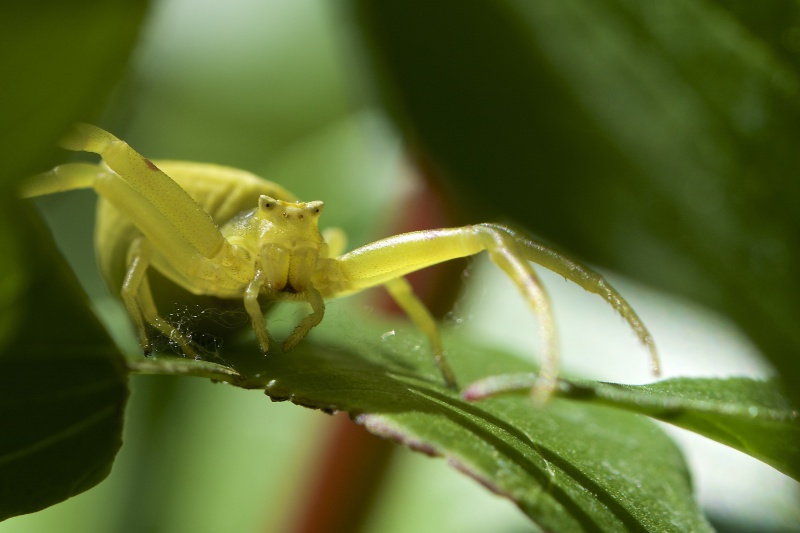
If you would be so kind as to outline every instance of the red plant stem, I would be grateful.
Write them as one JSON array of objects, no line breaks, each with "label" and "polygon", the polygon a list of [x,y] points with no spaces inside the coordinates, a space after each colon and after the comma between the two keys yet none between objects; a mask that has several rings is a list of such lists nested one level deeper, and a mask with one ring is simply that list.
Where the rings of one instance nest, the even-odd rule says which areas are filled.
[{"label": "red plant stem", "polygon": [[303,499],[289,529],[292,533],[332,533],[357,532],[363,530],[369,517],[369,510],[379,495],[382,483],[395,448],[390,442],[372,435],[349,419],[345,413],[339,413],[335,418],[332,429],[320,447],[320,453],[316,459],[317,464]]}]

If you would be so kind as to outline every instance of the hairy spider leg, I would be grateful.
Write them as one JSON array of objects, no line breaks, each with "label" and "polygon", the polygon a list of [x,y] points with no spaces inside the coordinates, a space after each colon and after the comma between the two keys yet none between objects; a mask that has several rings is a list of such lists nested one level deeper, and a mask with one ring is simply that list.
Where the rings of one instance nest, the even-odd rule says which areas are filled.
[{"label": "hairy spider leg", "polygon": [[626,320],[649,353],[651,371],[655,376],[659,376],[661,372],[660,360],[652,336],[631,306],[600,274],[593,270],[572,260],[544,244],[531,238],[524,234],[498,224],[483,224],[509,235],[517,242],[519,248],[528,260],[535,262],[575,283],[587,291],[601,296],[622,318]]},{"label": "hairy spider leg", "polygon": [[[398,306],[408,317],[412,322],[428,339],[434,356],[434,360],[448,387],[455,389],[457,385],[455,375],[447,362],[441,336],[436,321],[424,303],[417,297],[408,281],[404,277],[389,280],[385,285],[387,291]],[[339,228],[328,228],[323,231],[323,236],[328,245],[328,257],[337,257],[346,249],[346,234]]]},{"label": "hairy spider leg", "polygon": [[51,194],[85,188],[92,188],[96,179],[104,170],[96,164],[82,163],[66,163],[58,166],[47,172],[39,174],[28,180],[24,181],[20,190],[20,195],[25,198]]},{"label": "hairy spider leg", "polygon": [[320,292],[312,286],[309,286],[303,294],[304,298],[312,308],[312,312],[304,317],[285,341],[282,347],[283,351],[288,351],[292,349],[315,327],[321,322],[324,316],[325,305],[324,300]]},{"label": "hairy spider leg", "polygon": [[[180,347],[183,353],[188,357],[195,357],[196,353],[191,346],[189,339],[176,328],[172,327],[158,312],[152,296],[146,274],[152,253],[151,246],[146,238],[140,237],[133,240],[128,249],[126,262],[127,268],[120,295],[133,322],[142,350],[146,356],[152,352],[152,345],[145,325],[151,325]],[[77,163],[68,163],[56,167],[50,171],[39,175],[25,183],[21,192],[25,198],[83,188],[96,188],[99,194],[112,198],[138,195],[122,182],[110,171],[99,164]],[[149,220],[158,220],[157,213],[149,213]],[[184,243],[179,240],[172,245],[180,246]]]},{"label": "hairy spider leg", "polygon": [[[70,150],[92,152],[100,155],[108,166],[134,190],[156,211],[168,222],[169,230],[177,234],[200,255],[209,258],[214,256],[223,245],[224,240],[217,226],[209,215],[173,180],[147,159],[133,149],[128,144],[102,129],[86,124],[76,124],[61,141],[61,146]],[[137,224],[140,217],[133,216]],[[136,205],[132,209],[140,207]]]},{"label": "hairy spider leg", "polygon": [[153,264],[177,283],[197,294],[213,294],[223,298],[241,296],[244,285],[251,280],[254,273],[252,263],[238,260],[237,251],[223,236],[210,215],[176,182],[125,143],[104,130],[85,124],[77,124],[61,144],[67,149],[98,153],[113,172],[97,172],[93,188],[119,211],[125,214],[150,241],[153,247]]},{"label": "hairy spider leg", "polygon": [[[550,396],[556,384],[559,357],[549,297],[528,261],[518,249],[516,240],[509,234],[486,224],[413,232],[386,238],[356,249],[338,258],[319,279],[318,286],[325,296],[341,295],[379,285],[386,285],[391,295],[400,297],[398,302],[415,322],[425,331],[434,347],[441,344],[437,333],[430,333],[436,328],[428,326],[429,311],[420,312],[418,306],[410,300],[400,284],[394,281],[409,273],[438,263],[487,251],[491,259],[513,282],[538,318],[546,356],[534,395],[540,402]],[[446,364],[439,364],[444,375],[449,369]],[[443,351],[439,348],[438,360],[445,361]]]},{"label": "hairy spider leg", "polygon": [[[408,233],[381,240],[357,249],[340,257],[336,265],[336,271],[326,274],[331,283],[325,290],[335,293],[346,293],[389,282],[410,272],[451,259],[473,255],[485,250],[493,261],[514,283],[538,318],[546,356],[539,375],[538,383],[532,393],[536,401],[541,403],[551,395],[557,384],[559,357],[553,317],[549,298],[529,261],[539,264],[561,275],[590,292],[601,296],[625,319],[649,352],[651,369],[657,375],[660,370],[659,360],[651,335],[628,303],[600,274],[565,257],[547,246],[509,228],[498,224],[479,224],[471,226]],[[422,318],[418,324],[424,331],[428,331]],[[414,311],[406,310],[411,317],[419,316]],[[429,334],[432,344],[438,341]]]},{"label": "hairy spider leg", "polygon": [[141,346],[145,355],[150,355],[152,347],[146,328],[146,324],[150,324],[165,336],[178,345],[186,357],[196,357],[196,353],[191,346],[190,339],[174,327],[159,314],[153,299],[146,274],[152,253],[149,242],[143,237],[138,237],[131,242],[127,256],[128,270],[121,289],[121,297],[135,325]]},{"label": "hairy spider leg", "polygon": [[384,285],[392,298],[417,327],[426,335],[431,345],[435,362],[441,373],[448,387],[455,389],[457,385],[454,373],[447,362],[440,333],[435,320],[426,306],[415,294],[409,282],[403,276],[387,281]]},{"label": "hairy spider leg", "polygon": [[[187,337],[169,325],[157,312],[144,275],[146,269],[157,260],[161,270],[180,283],[181,278],[192,279],[191,286],[184,284],[185,288],[196,293],[216,294],[221,297],[241,297],[241,287],[252,279],[252,264],[235,260],[233,248],[222,235],[213,220],[177,183],[125,143],[101,129],[83,124],[76,126],[62,143],[65,148],[98,153],[111,171],[99,165],[75,164],[62,165],[47,174],[26,192],[37,194],[90,186],[130,219],[146,238],[139,245],[140,250],[147,249],[148,260],[131,262],[127,278],[138,285],[139,291],[128,289],[123,298],[129,310],[138,308],[145,312],[132,314],[143,349],[146,353],[150,346],[141,317],[181,347],[187,356],[194,355]],[[66,180],[62,185],[57,184],[60,177]],[[153,253],[164,250],[169,253]]]}]

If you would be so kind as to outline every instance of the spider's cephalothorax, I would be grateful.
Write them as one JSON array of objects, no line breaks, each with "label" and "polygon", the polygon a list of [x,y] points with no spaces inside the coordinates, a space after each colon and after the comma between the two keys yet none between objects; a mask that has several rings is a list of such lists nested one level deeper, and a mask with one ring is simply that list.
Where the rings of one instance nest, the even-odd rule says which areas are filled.
[{"label": "spider's cephalothorax", "polygon": [[319,230],[319,218],[324,206],[323,202],[292,202],[276,199],[266,195],[260,195],[257,209],[221,227],[222,234],[229,242],[247,252],[254,262],[256,269],[264,272],[265,279],[264,288],[275,292],[302,293],[309,287],[320,253],[325,254],[325,242]]},{"label": "spider's cephalothorax", "polygon": [[154,327],[181,347],[186,355],[195,355],[189,338],[158,314],[146,273],[151,267],[190,293],[243,301],[262,351],[269,350],[268,328],[258,299],[305,301],[312,309],[284,342],[284,351],[292,348],[324,317],[324,300],[382,285],[430,340],[434,357],[447,385],[455,387],[455,377],[447,363],[436,323],[402,276],[433,264],[486,251],[493,262],[507,274],[538,318],[547,356],[534,394],[542,401],[555,389],[558,370],[558,349],[549,299],[530,263],[538,263],[604,298],[629,324],[650,352],[652,370],[657,373],[659,364],[651,336],[627,302],[599,274],[519,232],[500,224],[484,224],[407,233],[380,240],[342,255],[345,240],[340,230],[318,230],[323,202],[299,202],[284,188],[241,170],[209,164],[174,161],[151,162],[111,134],[92,125],[78,124],[61,143],[67,149],[97,153],[104,159],[100,164],[69,163],[31,179],[22,194],[32,196],[91,186],[101,195],[95,241],[100,267],[110,285],[119,292],[133,320],[144,352],[151,351],[147,326]]}]

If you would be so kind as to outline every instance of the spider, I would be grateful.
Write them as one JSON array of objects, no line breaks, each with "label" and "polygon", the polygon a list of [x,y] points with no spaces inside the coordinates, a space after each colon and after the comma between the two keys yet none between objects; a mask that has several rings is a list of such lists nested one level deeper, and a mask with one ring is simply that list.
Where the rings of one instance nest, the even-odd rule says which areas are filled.
[{"label": "spider", "polygon": [[325,205],[321,201],[301,202],[281,186],[241,170],[211,164],[177,161],[151,162],[115,136],[93,125],[76,124],[59,144],[66,149],[100,154],[101,163],[67,163],[34,177],[24,186],[23,195],[28,197],[81,188],[94,188],[99,197],[95,244],[101,272],[107,280],[114,280],[114,267],[124,261],[125,277],[115,283],[133,323],[145,356],[153,350],[148,325],[171,339],[188,358],[197,356],[189,336],[163,318],[156,307],[147,272],[152,268],[191,294],[242,300],[261,350],[267,353],[271,336],[259,301],[304,301],[312,308],[283,342],[283,351],[292,350],[324,317],[325,301],[383,284],[398,305],[428,338],[436,364],[447,386],[456,388],[456,377],[449,366],[435,320],[413,292],[404,275],[440,262],[484,252],[513,282],[538,319],[546,354],[534,395],[545,399],[555,390],[558,374],[558,351],[550,300],[530,262],[538,263],[606,300],[629,324],[649,352],[652,370],[658,374],[659,363],[652,337],[628,303],[598,273],[509,227],[492,223],[411,232],[385,238],[342,254],[346,237],[340,229],[319,230],[319,219]]}]

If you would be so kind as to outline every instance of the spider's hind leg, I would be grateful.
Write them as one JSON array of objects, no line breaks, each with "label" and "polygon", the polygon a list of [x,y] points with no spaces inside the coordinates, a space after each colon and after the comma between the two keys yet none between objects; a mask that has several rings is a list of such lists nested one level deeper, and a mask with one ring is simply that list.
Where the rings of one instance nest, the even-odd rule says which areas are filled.
[{"label": "spider's hind leg", "polygon": [[488,254],[492,262],[502,270],[516,286],[531,310],[538,318],[540,334],[544,347],[545,358],[539,372],[537,382],[531,392],[534,402],[540,405],[546,402],[552,395],[556,387],[559,374],[559,361],[560,357],[552,307],[549,296],[538,276],[529,263],[529,259],[520,249],[515,239],[501,226],[496,227],[489,224],[480,224],[469,227],[475,240],[481,244]]},{"label": "spider's hind leg", "polygon": [[453,372],[446,360],[440,334],[436,322],[430,312],[414,293],[410,284],[404,277],[398,277],[385,283],[386,289],[397,304],[415,324],[427,337],[432,347],[435,361],[448,387],[457,390],[457,383]]},{"label": "spider's hind leg", "polygon": [[494,232],[504,240],[513,241],[519,253],[528,260],[537,263],[575,283],[587,291],[601,296],[630,326],[649,353],[651,370],[655,376],[660,376],[660,360],[652,336],[634,310],[618,291],[599,274],[589,267],[569,258],[543,243],[503,225],[495,224],[480,224],[484,231]]}]

